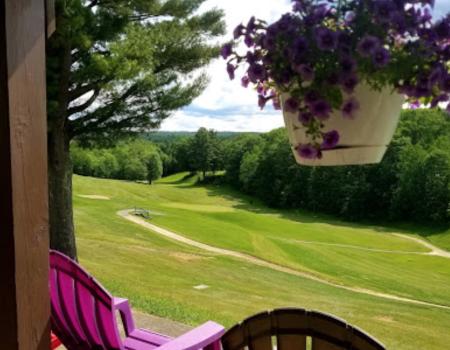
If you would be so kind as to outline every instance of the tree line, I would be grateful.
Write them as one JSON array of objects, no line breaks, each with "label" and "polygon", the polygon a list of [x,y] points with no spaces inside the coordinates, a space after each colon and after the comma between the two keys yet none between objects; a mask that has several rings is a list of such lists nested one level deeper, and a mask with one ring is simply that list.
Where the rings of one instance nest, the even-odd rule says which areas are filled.
[{"label": "tree line", "polygon": [[169,138],[157,144],[144,138],[130,138],[122,140],[112,147],[108,147],[99,143],[71,142],[71,157],[74,174],[104,178],[138,181],[148,181],[150,184],[161,177],[184,171],[201,172],[205,179],[207,172],[215,172],[224,168],[222,156],[222,142],[216,131],[200,128],[195,135],[179,137],[175,139]]},{"label": "tree line", "polygon": [[[204,179],[208,173],[225,170],[225,174],[216,178],[222,183],[232,186],[242,192],[257,197],[271,207],[302,209],[335,215],[350,220],[366,220],[422,222],[437,224],[448,224],[450,217],[450,120],[442,112],[425,110],[404,111],[393,140],[382,162],[374,165],[329,167],[309,167],[297,165],[292,154],[285,130],[277,129],[265,134],[242,134],[220,139],[215,131],[202,128],[193,136],[160,141],[156,144],[146,141],[135,141],[134,146],[128,144],[128,152],[118,154],[128,154],[118,161],[122,170],[116,172],[118,178],[125,178],[125,169],[132,169],[135,161],[133,157],[145,160],[147,152],[158,154],[164,169],[162,174],[167,175],[182,171],[201,172]],[[75,172],[80,173],[77,156],[73,155]],[[94,150],[100,160],[104,151]],[[144,179],[144,165],[140,173]]]},{"label": "tree line", "polygon": [[159,179],[163,173],[163,169],[162,154],[159,148],[150,142],[143,140],[126,140],[118,143],[113,148],[91,147],[83,147],[77,142],[72,143],[71,148],[71,156],[73,164],[73,170],[76,174],[95,177],[139,181],[147,180],[150,184],[155,180]]},{"label": "tree line", "polygon": [[[222,181],[245,193],[258,197],[270,206],[281,208],[296,208],[331,214],[351,220],[403,221],[448,224],[450,217],[450,120],[443,112],[420,109],[403,112],[399,126],[384,158],[380,164],[360,166],[318,167],[309,167],[297,165],[292,154],[285,130],[280,129],[264,134],[246,134],[224,139],[216,146],[221,158],[211,162],[207,171],[214,170],[213,163],[226,171]],[[171,171],[192,170],[188,163],[189,158],[182,153],[170,152],[171,164],[177,165]],[[185,140],[183,148],[178,141],[166,147],[166,151],[172,149],[195,153],[195,148],[199,145]]]}]

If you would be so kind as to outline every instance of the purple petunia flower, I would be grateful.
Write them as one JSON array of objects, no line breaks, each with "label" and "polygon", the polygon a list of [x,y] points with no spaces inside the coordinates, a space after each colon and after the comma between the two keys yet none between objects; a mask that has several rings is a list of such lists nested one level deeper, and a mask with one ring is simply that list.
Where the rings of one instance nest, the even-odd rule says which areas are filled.
[{"label": "purple petunia flower", "polygon": [[258,79],[260,81],[263,81],[266,77],[266,72],[263,66],[259,64],[252,64],[248,70],[248,74],[249,78],[252,83],[257,83]]},{"label": "purple petunia flower", "polygon": [[245,27],[243,26],[245,25],[240,24],[234,29],[233,33],[234,39],[237,39],[244,34]]},{"label": "purple petunia flower", "polygon": [[266,35],[263,40],[263,44],[264,48],[270,51],[272,51],[276,49],[276,41],[274,37],[267,35]]},{"label": "purple petunia flower", "polygon": [[312,104],[312,103],[317,101],[320,97],[320,96],[316,91],[312,90],[310,91],[309,91],[305,94],[305,98],[304,98],[306,103],[308,104]]},{"label": "purple petunia flower", "polygon": [[304,81],[310,81],[314,80],[315,74],[313,69],[308,65],[305,64],[301,64],[295,67],[296,72],[298,72],[303,80]]},{"label": "purple petunia flower", "polygon": [[308,44],[305,38],[303,37],[298,37],[293,41],[291,52],[293,57],[301,57],[306,51],[308,47]]},{"label": "purple petunia flower", "polygon": [[298,118],[299,122],[305,125],[305,124],[309,124],[313,119],[314,118],[312,114],[312,113],[305,111],[299,113]]},{"label": "purple petunia flower", "polygon": [[450,20],[449,18],[445,18],[440,21],[435,25],[434,30],[439,39],[448,39],[450,36]]},{"label": "purple petunia flower", "polygon": [[280,84],[289,85],[290,82],[292,78],[292,72],[289,70],[285,70],[281,72],[277,79]]},{"label": "purple petunia flower", "polygon": [[378,1],[374,1],[375,9],[375,15],[381,23],[382,22],[387,22],[391,13],[394,9],[395,6],[392,0],[376,0]]},{"label": "purple petunia flower", "polygon": [[376,37],[368,35],[367,35],[361,39],[357,46],[357,49],[360,54],[364,57],[368,57],[372,55],[375,50],[379,47],[380,43],[379,39]]},{"label": "purple petunia flower", "polygon": [[284,105],[284,109],[286,112],[295,113],[298,111],[300,105],[298,100],[296,98],[292,97],[291,97],[286,100]]},{"label": "purple petunia flower", "polygon": [[409,108],[414,110],[419,108],[420,107],[420,103],[417,99],[416,101],[412,102],[409,104]]},{"label": "purple petunia flower", "polygon": [[269,65],[273,64],[273,59],[272,57],[267,55],[268,56],[264,56],[262,59],[263,64],[265,65]]},{"label": "purple petunia flower", "polygon": [[250,81],[249,80],[248,76],[243,76],[245,77],[242,77],[241,81],[241,85],[245,88],[247,88],[249,84]]},{"label": "purple petunia flower", "polygon": [[342,114],[344,118],[352,119],[354,118],[354,114],[360,107],[359,103],[355,98],[351,98],[346,101],[343,104],[341,108]]},{"label": "purple petunia flower", "polygon": [[329,15],[331,9],[325,4],[321,4],[315,7],[312,15],[313,15],[315,21],[317,22],[321,22],[325,17]]},{"label": "purple petunia flower", "polygon": [[428,78],[431,85],[432,86],[433,86],[441,81],[444,76],[445,71],[442,66],[437,66],[431,71],[429,76]]},{"label": "purple petunia flower", "polygon": [[335,130],[332,130],[332,131],[325,133],[323,133],[323,141],[321,147],[323,149],[331,149],[335,147],[339,142],[340,137],[339,133]]},{"label": "purple petunia flower", "polygon": [[419,17],[419,23],[423,24],[427,24],[431,22],[432,18],[433,17],[431,12],[429,8],[425,8],[423,12],[422,16]]},{"label": "purple petunia flower", "polygon": [[320,120],[325,120],[329,118],[332,109],[330,105],[327,101],[321,99],[317,101],[312,103],[309,107],[312,114]]},{"label": "purple petunia flower", "polygon": [[245,37],[244,42],[247,46],[248,47],[252,47],[254,45],[254,41],[251,35],[247,34]]},{"label": "purple petunia flower", "polygon": [[450,92],[450,74],[446,74],[441,80],[439,86],[440,84],[440,89],[446,92]]},{"label": "purple petunia flower", "polygon": [[262,95],[258,95],[258,105],[262,111],[262,108],[263,110],[267,102],[267,98]]},{"label": "purple petunia flower", "polygon": [[229,76],[230,80],[234,80],[235,76],[235,71],[237,67],[230,63],[228,63],[227,66],[227,72]]},{"label": "purple petunia flower", "polygon": [[264,90],[265,90],[263,85],[262,84],[258,84],[257,87],[257,89],[256,89],[259,94],[263,94]]},{"label": "purple petunia flower", "polygon": [[329,51],[333,50],[337,48],[338,40],[338,38],[337,33],[327,28],[322,27],[315,30],[315,36],[318,48],[324,51]]},{"label": "purple petunia flower", "polygon": [[334,72],[330,74],[326,80],[328,84],[333,85],[337,85],[339,82],[339,77],[337,73]]},{"label": "purple petunia flower", "polygon": [[341,70],[344,74],[348,74],[353,72],[356,68],[356,61],[352,58],[348,56],[344,56],[340,61],[340,66]]},{"label": "purple petunia flower", "polygon": [[255,31],[256,27],[256,19],[253,15],[253,17],[251,17],[248,23],[246,28],[247,32],[247,33],[251,33]]},{"label": "purple petunia flower", "polygon": [[296,12],[301,12],[305,10],[305,5],[301,2],[303,1],[294,1],[293,7],[293,11]]},{"label": "purple petunia flower", "polygon": [[317,159],[319,155],[319,151],[317,148],[310,144],[301,144],[303,145],[299,145],[296,149],[297,152],[301,158],[310,159]]},{"label": "purple petunia flower", "polygon": [[352,50],[352,38],[350,34],[344,31],[340,31],[338,34],[338,47],[342,53],[343,52],[349,54]]},{"label": "purple petunia flower", "polygon": [[417,81],[412,92],[412,96],[417,98],[430,96],[429,95],[431,94],[432,87],[428,76],[427,76],[423,74],[417,78]]},{"label": "purple petunia flower", "polygon": [[246,60],[250,65],[256,63],[257,59],[258,61],[258,56],[254,53],[250,51],[248,51],[246,55]]},{"label": "purple petunia flower", "polygon": [[390,59],[390,54],[388,50],[384,48],[380,47],[374,51],[373,57],[373,61],[376,66],[379,67],[383,67],[387,65],[389,63]]},{"label": "purple petunia flower", "polygon": [[359,82],[358,78],[355,74],[351,74],[349,75],[344,75],[340,77],[340,86],[341,84],[343,90],[347,93],[352,93]]},{"label": "purple petunia flower", "polygon": [[393,11],[389,16],[390,21],[393,27],[399,32],[404,32],[406,29],[406,22],[405,17],[402,13],[398,11]]},{"label": "purple petunia flower", "polygon": [[449,96],[446,94],[441,94],[433,99],[430,105],[431,108],[435,108],[439,103],[448,101],[449,100]]},{"label": "purple petunia flower", "polygon": [[397,91],[401,94],[403,94],[409,96],[413,96],[414,94],[415,88],[409,83],[405,83],[405,84],[397,86]]},{"label": "purple petunia flower", "polygon": [[278,96],[274,96],[272,101],[274,109],[277,110],[281,110],[281,105],[280,100]]},{"label": "purple petunia flower", "polygon": [[221,56],[224,58],[222,59],[227,59],[233,52],[233,45],[230,43],[224,44],[221,50]]}]

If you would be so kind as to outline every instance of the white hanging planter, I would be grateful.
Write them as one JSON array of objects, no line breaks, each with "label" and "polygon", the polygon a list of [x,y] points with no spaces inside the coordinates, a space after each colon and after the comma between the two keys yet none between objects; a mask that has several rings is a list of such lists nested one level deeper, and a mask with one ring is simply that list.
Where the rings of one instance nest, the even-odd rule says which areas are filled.
[{"label": "white hanging planter", "polygon": [[[302,165],[318,166],[350,165],[379,163],[382,159],[393,136],[398,123],[402,106],[405,100],[404,96],[394,92],[390,88],[386,88],[381,91],[376,91],[361,83],[352,94],[360,104],[359,110],[355,112],[353,119],[344,118],[340,111],[335,111],[325,123],[324,131],[337,130],[341,136],[337,149],[323,150],[323,157],[319,159],[309,159],[301,158],[295,148],[301,144],[306,144],[310,141],[305,133],[306,129],[298,120],[298,114],[283,112],[285,123],[291,146],[297,162]],[[289,98],[289,94],[284,94],[281,98],[282,105]]]}]

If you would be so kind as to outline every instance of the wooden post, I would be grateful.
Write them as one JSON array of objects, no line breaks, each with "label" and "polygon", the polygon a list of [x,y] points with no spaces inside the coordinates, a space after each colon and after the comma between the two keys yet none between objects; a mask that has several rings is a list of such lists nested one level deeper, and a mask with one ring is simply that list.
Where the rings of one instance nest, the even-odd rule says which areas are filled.
[{"label": "wooden post", "polygon": [[55,32],[56,28],[55,7],[55,0],[45,0],[46,10],[46,35],[48,38]]},{"label": "wooden post", "polygon": [[50,345],[49,333],[48,250],[49,245],[48,230],[47,156],[45,50],[45,37],[46,29],[44,0],[1,0],[0,5],[0,164],[1,168],[0,185],[0,269],[1,273],[0,288],[0,348],[10,350],[48,350]]}]

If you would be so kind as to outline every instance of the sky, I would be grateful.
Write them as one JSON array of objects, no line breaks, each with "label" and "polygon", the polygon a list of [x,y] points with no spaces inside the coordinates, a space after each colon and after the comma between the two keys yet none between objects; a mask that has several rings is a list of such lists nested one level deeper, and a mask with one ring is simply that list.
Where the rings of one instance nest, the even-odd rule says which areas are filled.
[{"label": "sky", "polygon": [[[166,131],[195,131],[202,127],[219,131],[236,131],[243,132],[247,131],[264,132],[283,126],[283,119],[281,113],[268,106],[262,111],[258,108],[256,93],[250,88],[246,89],[241,87],[239,77],[243,75],[237,72],[235,81],[230,81],[226,72],[224,59],[215,59],[206,69],[211,81],[201,96],[194,100],[191,105],[177,112],[162,123],[161,130]],[[291,6],[291,0],[207,0],[201,7],[201,11],[216,7],[224,10],[227,27],[227,34],[221,39],[222,43],[231,39],[233,29],[240,23],[247,23],[252,15],[270,22],[278,19],[280,15],[290,10]],[[435,0],[434,14],[436,18],[450,12],[450,0]]]}]

